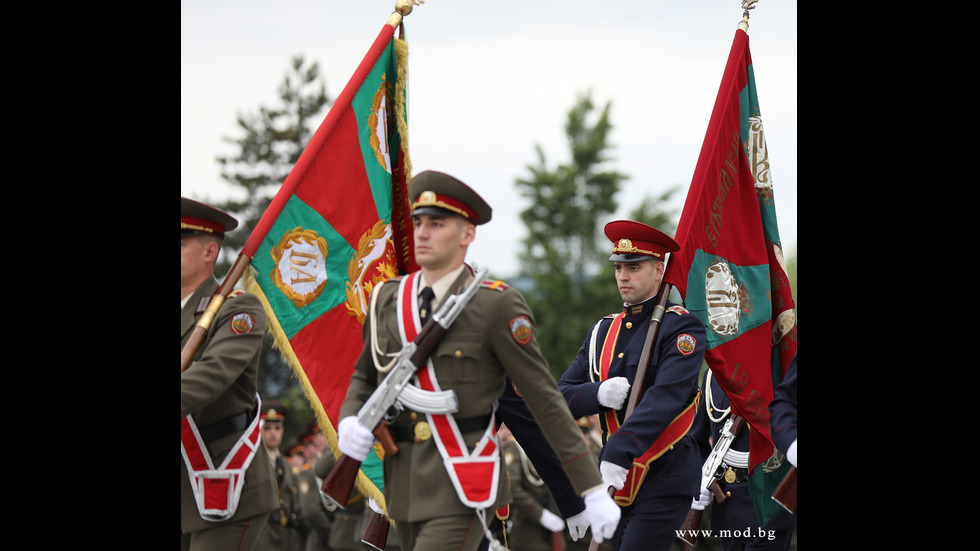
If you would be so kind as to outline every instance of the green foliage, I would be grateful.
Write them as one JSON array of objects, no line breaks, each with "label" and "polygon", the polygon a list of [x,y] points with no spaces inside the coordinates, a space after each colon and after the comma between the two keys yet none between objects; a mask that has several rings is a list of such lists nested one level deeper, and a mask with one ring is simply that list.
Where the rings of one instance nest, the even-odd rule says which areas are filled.
[{"label": "green foliage", "polygon": [[[621,185],[629,176],[610,168],[611,102],[597,112],[589,91],[579,95],[567,118],[565,129],[571,152],[571,162],[549,169],[543,150],[537,145],[538,164],[526,166],[531,176],[516,181],[522,195],[531,200],[531,205],[520,214],[528,229],[521,258],[521,277],[516,280],[534,313],[538,341],[556,379],[560,377],[577,353],[595,322],[605,315],[618,312],[622,303],[616,287],[612,265],[608,260],[611,245],[603,232],[604,225],[612,219],[618,207],[616,197]],[[672,213],[661,209],[679,188],[674,187],[653,198],[646,197],[629,213],[629,218],[647,223],[673,233]]]},{"label": "green foliage", "polygon": [[615,307],[617,294],[614,286],[596,274],[606,273],[601,252],[602,235],[601,226],[617,209],[616,194],[628,176],[604,166],[610,159],[608,137],[612,128],[609,101],[598,114],[589,92],[580,95],[568,115],[565,128],[571,152],[571,162],[549,170],[544,151],[537,145],[538,164],[527,166],[531,177],[518,179],[516,183],[523,196],[530,199],[531,205],[520,214],[528,229],[528,235],[523,241],[520,281],[527,281],[525,296],[535,316],[538,341],[554,375],[558,377],[570,363],[592,323]]}]

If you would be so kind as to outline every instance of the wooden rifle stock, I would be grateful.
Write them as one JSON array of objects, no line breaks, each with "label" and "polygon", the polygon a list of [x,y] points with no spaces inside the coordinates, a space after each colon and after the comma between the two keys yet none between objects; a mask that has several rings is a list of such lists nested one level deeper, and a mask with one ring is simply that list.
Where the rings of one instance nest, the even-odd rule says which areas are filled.
[{"label": "wooden rifle stock", "polygon": [[[692,507],[689,511],[680,529],[679,539],[693,547],[697,542],[697,531],[699,528],[703,514],[703,510],[696,509]],[[713,480],[708,488],[714,495],[717,502],[722,504],[730,495],[722,491],[720,485],[717,480]]]},{"label": "wooden rifle stock", "polygon": [[229,272],[212,297],[206,310],[193,329],[191,334],[181,351],[181,374],[188,368],[199,348],[205,339],[212,323],[225,300],[230,294],[252,260],[244,254],[240,254]]},{"label": "wooden rifle stock", "polygon": [[772,494],[772,499],[778,503],[789,512],[795,514],[797,509],[797,468],[791,465],[783,479]]},{"label": "wooden rifle stock", "polygon": [[[629,397],[624,415],[624,422],[632,414],[641,398],[645,381],[652,355],[666,307],[668,296],[672,285],[662,282],[658,292],[658,300],[653,313],[639,361],[636,375],[632,384]],[[594,535],[589,547],[589,551],[597,551],[599,544]],[[611,485],[609,489],[610,496],[614,498],[616,490]]]},{"label": "wooden rifle stock", "polygon": [[371,547],[380,551],[384,550],[386,545],[389,529],[390,522],[386,516],[373,510],[367,525],[361,541]]},{"label": "wooden rifle stock", "polygon": [[551,551],[566,551],[566,545],[563,531],[556,532],[551,532]]}]

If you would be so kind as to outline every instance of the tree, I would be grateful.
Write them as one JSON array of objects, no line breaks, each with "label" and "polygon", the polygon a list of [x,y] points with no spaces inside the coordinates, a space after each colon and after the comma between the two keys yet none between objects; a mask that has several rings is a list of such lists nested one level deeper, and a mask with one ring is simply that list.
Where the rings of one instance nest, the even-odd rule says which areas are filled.
[{"label": "tree", "polygon": [[538,341],[554,375],[558,378],[574,357],[588,328],[615,303],[616,290],[606,279],[596,277],[603,269],[600,245],[604,238],[601,227],[617,208],[616,195],[627,175],[604,167],[610,159],[608,138],[612,128],[610,117],[611,102],[607,102],[597,115],[590,91],[579,95],[575,104],[568,114],[565,129],[571,151],[571,162],[548,170],[544,150],[537,144],[538,165],[527,165],[530,178],[519,178],[516,183],[523,196],[530,199],[531,205],[520,214],[528,229],[528,236],[523,240],[524,250],[521,260],[521,275],[531,281],[526,297],[535,317]]},{"label": "tree", "polygon": [[[292,59],[290,69],[277,89],[281,103],[277,108],[260,107],[255,114],[238,114],[237,123],[243,134],[240,138],[224,138],[227,142],[237,144],[239,152],[232,156],[218,156],[222,178],[245,191],[245,199],[233,199],[213,205],[236,216],[240,222],[239,228],[226,235],[222,249],[222,256],[215,273],[227,273],[254,228],[312,137],[322,119],[321,112],[330,103],[317,61],[307,63],[300,54]],[[272,335],[268,334],[263,344],[259,373],[259,391],[262,398],[279,400],[290,409],[285,434],[287,438],[306,423],[313,414],[300,385],[280,353],[274,349]]]},{"label": "tree", "polygon": [[238,138],[224,137],[225,142],[236,144],[240,150],[235,156],[219,156],[216,160],[220,164],[222,178],[245,191],[245,199],[231,200],[214,205],[235,215],[240,221],[240,227],[226,236],[221,268],[227,271],[274,196],[312,137],[322,118],[319,114],[331,101],[326,94],[326,86],[320,75],[318,63],[314,61],[307,65],[302,54],[292,58],[291,68],[278,88],[281,105],[277,109],[260,106],[256,114],[238,114],[237,123],[244,136]]}]

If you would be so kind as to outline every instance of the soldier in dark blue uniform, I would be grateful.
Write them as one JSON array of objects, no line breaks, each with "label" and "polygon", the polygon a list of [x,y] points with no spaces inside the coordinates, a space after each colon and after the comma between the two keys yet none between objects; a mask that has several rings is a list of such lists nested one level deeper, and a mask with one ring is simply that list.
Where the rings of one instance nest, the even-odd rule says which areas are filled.
[{"label": "soldier in dark blue uniform", "polygon": [[602,318],[595,326],[558,384],[575,418],[598,412],[606,440],[599,460],[604,482],[617,489],[616,500],[623,508],[620,524],[612,541],[616,549],[668,550],[674,542],[699,487],[701,459],[696,441],[689,433],[699,399],[698,376],[707,343],[702,321],[682,307],[667,303],[644,383],[642,397],[629,418],[625,418],[626,401],[633,384],[651,320],[657,304],[666,253],[680,249],[677,243],[662,231],[637,221],[623,220],[607,223],[604,234],[614,243],[613,256],[617,285],[624,302],[622,312]]},{"label": "soldier in dark blue uniform", "polygon": [[[733,441],[724,459],[728,467],[719,482],[721,491],[729,496],[720,504],[706,488],[701,490],[701,496],[691,507],[703,509],[710,504],[711,509],[710,520],[711,533],[719,538],[723,551],[773,551],[789,549],[796,524],[796,517],[781,509],[761,528],[750,496],[748,476],[750,428],[746,426]],[[702,386],[704,390],[703,405],[699,410],[692,432],[699,441],[702,451],[702,465],[709,455],[714,443],[717,442],[730,411],[730,402],[710,370],[706,369]]]}]

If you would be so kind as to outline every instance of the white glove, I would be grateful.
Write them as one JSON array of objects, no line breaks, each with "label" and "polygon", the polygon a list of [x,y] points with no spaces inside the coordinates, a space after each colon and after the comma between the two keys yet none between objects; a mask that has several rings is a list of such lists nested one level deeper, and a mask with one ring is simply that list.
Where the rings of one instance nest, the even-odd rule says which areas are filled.
[{"label": "white glove", "polygon": [[795,438],[794,440],[787,450],[786,457],[789,462],[795,467],[797,467],[797,441]]},{"label": "white glove", "polygon": [[612,485],[617,491],[624,487],[626,479],[629,470],[608,461],[600,461],[600,471],[603,481],[607,487]]},{"label": "white glove", "polygon": [[614,501],[606,489],[601,488],[592,491],[584,496],[585,503],[591,526],[594,539],[598,543],[611,538],[615,534],[621,515],[621,509]]},{"label": "white glove", "polygon": [[598,389],[597,398],[600,404],[611,409],[618,410],[622,408],[625,403],[630,387],[628,380],[624,377],[615,377],[602,382]]},{"label": "white glove", "polygon": [[341,420],[338,426],[338,447],[341,452],[351,458],[363,462],[372,448],[374,443],[374,436],[372,432],[361,424],[356,416],[348,416]]},{"label": "white glove", "polygon": [[384,512],[374,498],[370,497],[368,499],[369,506],[373,512],[379,514],[384,515]]},{"label": "white glove", "polygon": [[568,527],[572,541],[578,541],[578,539],[584,536],[586,531],[589,526],[589,518],[586,510],[583,511],[565,520]]},{"label": "white glove", "polygon": [[561,517],[556,515],[547,509],[543,509],[541,517],[539,521],[542,527],[552,532],[560,532],[564,528],[565,524]]},{"label": "white glove", "polygon": [[692,500],[691,508],[698,510],[704,510],[710,503],[713,496],[711,492],[707,489],[702,487],[700,490],[700,497]]}]

